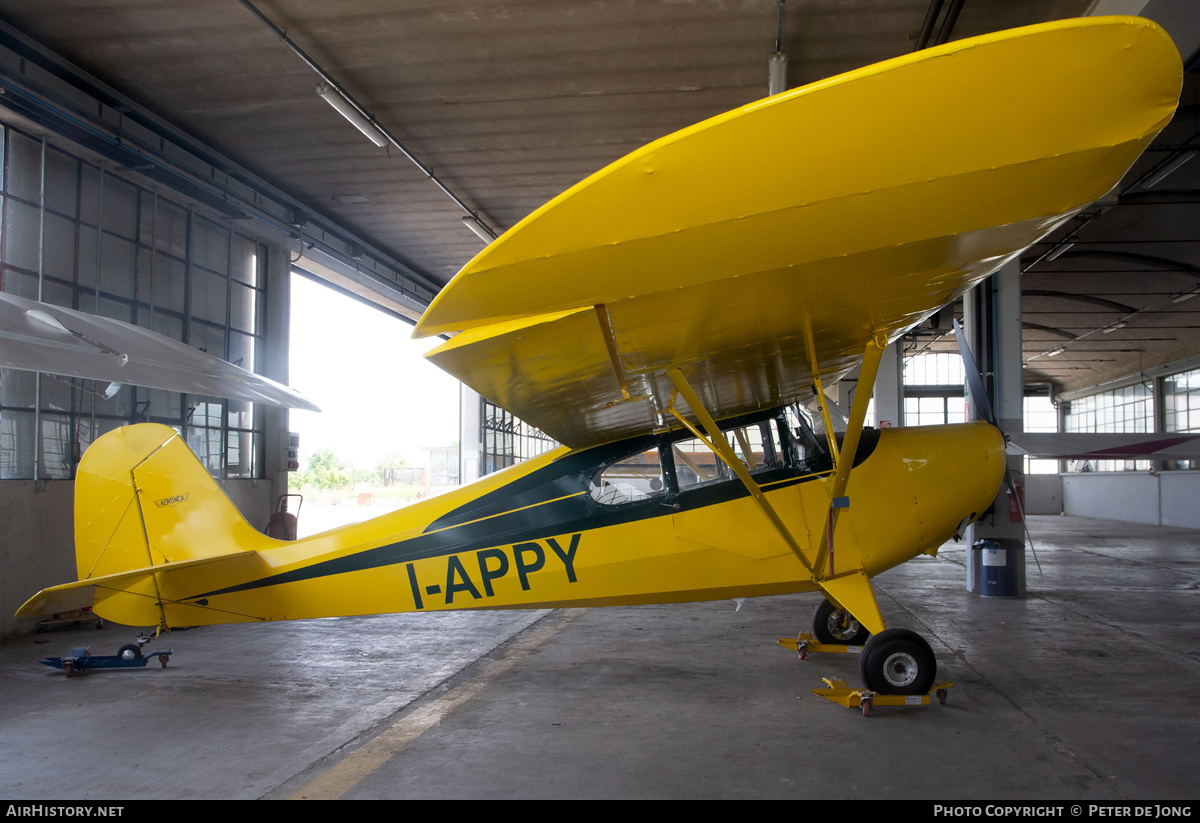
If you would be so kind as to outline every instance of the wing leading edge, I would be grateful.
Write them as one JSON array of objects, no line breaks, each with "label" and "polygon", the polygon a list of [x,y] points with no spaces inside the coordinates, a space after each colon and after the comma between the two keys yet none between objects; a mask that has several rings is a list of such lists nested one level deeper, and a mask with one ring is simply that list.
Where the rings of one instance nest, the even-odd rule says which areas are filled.
[{"label": "wing leading edge", "polygon": [[667,369],[679,369],[716,418],[757,410],[808,396],[815,369],[833,380],[857,364],[865,342],[881,332],[893,340],[1111,189],[1173,114],[1181,82],[1180,58],[1167,34],[1149,20],[1123,17],[1060,21],[951,43],[848,73],[735,110],[649,144],[597,173],[543,206],[484,250],[437,296],[415,334],[460,333],[428,355],[433,362],[528,422],[572,447],[594,444],[668,425],[662,414],[673,396]]}]

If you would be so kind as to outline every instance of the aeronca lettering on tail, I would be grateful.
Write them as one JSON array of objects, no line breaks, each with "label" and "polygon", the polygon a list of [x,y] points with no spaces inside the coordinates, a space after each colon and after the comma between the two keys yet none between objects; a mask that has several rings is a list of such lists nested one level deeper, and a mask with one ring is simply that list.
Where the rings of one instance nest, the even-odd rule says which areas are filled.
[{"label": "aeronca lettering on tail", "polygon": [[[927,643],[911,631],[885,628],[869,578],[938,546],[989,508],[1005,473],[1004,438],[988,423],[878,431],[864,426],[870,390],[856,393],[844,432],[835,431],[823,389],[858,367],[860,386],[872,387],[884,348],[1110,190],[1174,113],[1182,76],[1179,56],[1167,35],[1152,22],[1126,16],[1052,22],[938,46],[764,99],[655,141],[591,176],[530,215],[473,259],[431,304],[415,334],[452,336],[427,356],[440,367],[565,445],[549,453],[384,517],[291,542],[272,539],[247,524],[173,429],[146,423],[100,437],[83,455],[76,481],[76,549],[79,580],[35,594],[19,614],[46,614],[71,589],[94,587],[96,614],[124,623],[165,627],[420,610],[638,604],[822,591],[817,637],[862,642],[864,679],[876,691],[916,694],[929,689],[937,665]],[[920,104],[934,93],[954,106]]]}]

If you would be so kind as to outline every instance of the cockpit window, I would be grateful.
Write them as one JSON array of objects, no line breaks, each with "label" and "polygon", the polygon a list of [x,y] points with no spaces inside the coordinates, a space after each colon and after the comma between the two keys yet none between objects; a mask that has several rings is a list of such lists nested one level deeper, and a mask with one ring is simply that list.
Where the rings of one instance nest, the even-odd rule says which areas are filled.
[{"label": "cockpit window", "polygon": [[[588,494],[595,502],[608,506],[630,504],[735,480],[738,475],[700,438],[676,439],[681,433],[665,436],[663,447],[646,448],[595,470],[588,482]],[[789,407],[763,419],[737,426],[727,423],[721,434],[737,459],[752,476],[784,469],[791,471],[798,469],[808,474],[829,470],[831,464],[824,438],[816,434],[805,410],[799,407]],[[778,480],[782,477],[774,475],[756,481],[764,484]]]},{"label": "cockpit window", "polygon": [[664,480],[659,452],[656,447],[635,454],[604,467],[596,472],[589,485],[589,495],[598,502],[607,505],[617,505],[649,499],[667,494],[667,488]]},{"label": "cockpit window", "polygon": [[693,438],[672,444],[672,452],[674,460],[677,483],[681,491],[727,479],[731,476],[728,468],[722,460],[697,438]]},{"label": "cockpit window", "polygon": [[785,410],[785,420],[790,436],[791,446],[789,460],[794,467],[809,472],[827,471],[832,466],[826,438],[815,430],[812,420],[806,410],[799,406],[788,406]]},{"label": "cockpit window", "polygon": [[[783,463],[773,419],[758,422],[726,430],[722,433],[734,453],[751,474],[763,472],[782,467]],[[697,437],[673,443],[672,450],[678,487],[682,491],[733,478],[735,475],[722,459],[715,454]]]}]

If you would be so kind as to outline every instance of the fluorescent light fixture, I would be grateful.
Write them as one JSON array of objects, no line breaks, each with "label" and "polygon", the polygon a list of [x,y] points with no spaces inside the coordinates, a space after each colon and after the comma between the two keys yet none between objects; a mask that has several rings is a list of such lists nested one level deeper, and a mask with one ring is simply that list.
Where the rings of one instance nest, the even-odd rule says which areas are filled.
[{"label": "fluorescent light fixture", "polygon": [[314,88],[315,92],[324,99],[348,121],[373,143],[378,147],[384,147],[390,142],[380,131],[357,110],[348,101],[338,90],[326,83],[319,83]]},{"label": "fluorescent light fixture", "polygon": [[362,194],[343,194],[332,196],[330,199],[340,205],[349,206],[363,206],[372,204],[370,198]]},{"label": "fluorescent light fixture", "polygon": [[1200,290],[1200,286],[1197,286],[1172,298],[1172,303],[1178,304],[1195,297]]},{"label": "fluorescent light fixture", "polygon": [[1184,151],[1168,163],[1161,169],[1143,183],[1142,188],[1147,189],[1151,188],[1179,169],[1194,156],[1194,151]]},{"label": "fluorescent light fixture", "polygon": [[1104,328],[1101,332],[1106,334],[1127,327],[1127,321],[1118,321]]},{"label": "fluorescent light fixture", "polygon": [[1061,353],[1065,351],[1065,347],[1060,346],[1046,353],[1048,357],[1054,357]]},{"label": "fluorescent light fixture", "polygon": [[487,244],[490,244],[494,238],[477,218],[470,215],[465,215],[461,218],[463,223],[474,233]]}]

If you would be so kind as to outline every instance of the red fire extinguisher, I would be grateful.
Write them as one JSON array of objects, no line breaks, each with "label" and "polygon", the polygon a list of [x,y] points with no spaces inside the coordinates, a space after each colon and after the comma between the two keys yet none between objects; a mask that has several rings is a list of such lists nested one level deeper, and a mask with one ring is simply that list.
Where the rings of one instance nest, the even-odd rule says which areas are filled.
[{"label": "red fire extinguisher", "polygon": [[[1013,474],[1011,478],[1011,484],[1007,492],[1009,498],[1010,518],[1011,522],[1018,523],[1022,522],[1025,508],[1024,489],[1024,479],[1023,475],[1017,474]],[[1016,495],[1012,494],[1015,488]]]}]

